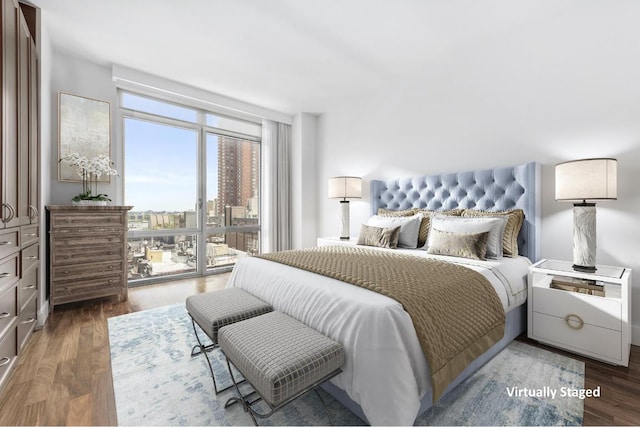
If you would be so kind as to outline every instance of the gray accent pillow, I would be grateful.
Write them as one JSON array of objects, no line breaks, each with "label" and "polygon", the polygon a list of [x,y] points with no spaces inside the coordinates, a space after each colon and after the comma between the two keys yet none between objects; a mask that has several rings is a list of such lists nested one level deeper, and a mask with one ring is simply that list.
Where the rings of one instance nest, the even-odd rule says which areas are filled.
[{"label": "gray accent pillow", "polygon": [[430,232],[430,244],[427,253],[432,254],[454,256],[481,260],[485,260],[489,232],[473,233],[458,233],[440,230],[432,228]]},{"label": "gray accent pillow", "polygon": [[400,231],[400,226],[392,227],[380,227],[370,226],[363,224],[361,227],[360,233],[357,244],[359,245],[380,247],[393,249],[397,248]]}]

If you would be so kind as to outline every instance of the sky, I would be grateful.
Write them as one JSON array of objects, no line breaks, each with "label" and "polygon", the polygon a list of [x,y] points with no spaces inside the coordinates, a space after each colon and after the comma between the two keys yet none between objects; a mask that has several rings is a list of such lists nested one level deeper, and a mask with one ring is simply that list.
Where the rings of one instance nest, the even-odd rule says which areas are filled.
[{"label": "sky", "polygon": [[[125,163],[124,167],[125,189],[125,204],[134,206],[133,211],[177,211],[194,210],[198,199],[197,162],[199,131],[188,128],[182,128],[126,117],[124,123]],[[124,95],[123,102],[125,106],[154,112],[183,119],[194,120],[189,114],[194,111],[161,103]],[[207,201],[217,198],[218,189],[217,176],[218,159],[217,136],[213,134],[206,134],[207,163]]]}]

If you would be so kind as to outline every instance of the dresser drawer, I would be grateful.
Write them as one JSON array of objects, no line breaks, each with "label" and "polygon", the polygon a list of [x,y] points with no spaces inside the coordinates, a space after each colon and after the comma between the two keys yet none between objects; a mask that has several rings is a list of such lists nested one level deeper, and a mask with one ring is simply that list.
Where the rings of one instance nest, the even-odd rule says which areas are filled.
[{"label": "dresser drawer", "polygon": [[36,224],[31,226],[25,226],[21,227],[20,233],[21,237],[21,247],[26,247],[34,243],[38,242],[39,238],[39,228]]},{"label": "dresser drawer", "polygon": [[72,282],[60,283],[55,284],[52,289],[53,304],[60,304],[113,295],[118,295],[122,293],[125,288],[122,282],[122,276],[110,276]]},{"label": "dresser drawer", "polygon": [[94,263],[97,261],[118,261],[125,258],[123,244],[106,244],[108,245],[85,247],[66,247],[56,251],[51,254],[52,258],[52,265],[57,266],[76,264]]},{"label": "dresser drawer", "polygon": [[0,263],[0,289],[8,285],[13,282],[18,280],[19,276],[18,259],[19,253],[16,253],[6,258]]},{"label": "dresser drawer", "polygon": [[79,280],[87,280],[92,278],[118,275],[122,276],[123,268],[123,261],[112,261],[108,262],[98,262],[76,265],[67,265],[55,266],[52,268],[53,272],[52,281],[55,283],[61,282],[60,283]]},{"label": "dresser drawer", "polygon": [[14,321],[17,316],[18,294],[17,286],[13,285],[0,294],[0,338],[5,333],[10,324]]},{"label": "dresser drawer", "polygon": [[17,353],[17,328],[13,327],[4,336],[0,336],[0,385],[4,383],[11,368],[16,361]]},{"label": "dresser drawer", "polygon": [[587,324],[610,329],[612,330],[621,331],[622,325],[621,317],[622,309],[620,301],[615,299],[611,299],[561,290],[547,288],[533,287],[533,299],[535,303],[534,311],[540,313],[558,317],[563,319],[568,315],[572,314],[578,316]]},{"label": "dresser drawer", "polygon": [[0,230],[0,259],[5,257],[20,250],[19,237],[19,230],[15,228],[8,230]]},{"label": "dresser drawer", "polygon": [[23,274],[33,267],[39,265],[39,245],[35,244],[21,251],[21,263],[22,267],[21,270]]},{"label": "dresser drawer", "polygon": [[38,285],[39,277],[38,273],[40,269],[34,268],[24,274],[18,286],[18,300],[20,305],[23,310],[24,306],[31,297],[36,294],[39,287]]},{"label": "dresser drawer", "polygon": [[21,310],[18,326],[18,351],[20,351],[24,346],[35,327],[37,318],[37,297],[34,295],[25,305],[22,311]]},{"label": "dresser drawer", "polygon": [[61,296],[74,294],[91,293],[108,289],[111,291],[115,290],[118,291],[122,289],[122,275],[113,275],[104,277],[65,282],[56,284],[54,289],[55,293],[55,296]]},{"label": "dresser drawer", "polygon": [[[533,329],[534,339],[549,343],[559,347],[588,354],[595,357],[606,358],[621,360],[622,356],[622,332],[591,325],[586,323],[579,329],[574,329],[568,325],[564,318],[533,312]],[[572,322],[573,327],[579,327],[578,323]]]},{"label": "dresser drawer", "polygon": [[104,232],[100,233],[83,234],[69,233],[52,233],[52,241],[51,243],[53,251],[63,251],[69,248],[89,248],[99,246],[121,244],[119,245],[124,245],[124,234],[121,232],[115,232],[107,233]]},{"label": "dresser drawer", "polygon": [[126,222],[126,216],[120,213],[100,212],[82,211],[84,212],[61,212],[51,216],[51,222],[50,226],[52,230],[65,229],[67,230],[74,229],[94,232],[102,228],[121,228],[125,226]]}]

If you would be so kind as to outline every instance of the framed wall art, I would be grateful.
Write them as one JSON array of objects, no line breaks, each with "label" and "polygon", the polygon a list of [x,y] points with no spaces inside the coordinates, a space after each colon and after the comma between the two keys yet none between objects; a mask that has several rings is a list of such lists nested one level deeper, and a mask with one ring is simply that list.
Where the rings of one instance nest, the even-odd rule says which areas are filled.
[{"label": "framed wall art", "polygon": [[[58,180],[72,182],[82,181],[82,176],[78,174],[77,168],[62,160],[74,154],[85,157],[90,160],[100,156],[110,157],[110,134],[111,130],[110,109],[110,102],[59,92],[58,97],[58,111],[59,117],[58,130],[59,134],[58,143]],[[103,175],[97,180],[101,182],[110,182],[110,175]]]}]

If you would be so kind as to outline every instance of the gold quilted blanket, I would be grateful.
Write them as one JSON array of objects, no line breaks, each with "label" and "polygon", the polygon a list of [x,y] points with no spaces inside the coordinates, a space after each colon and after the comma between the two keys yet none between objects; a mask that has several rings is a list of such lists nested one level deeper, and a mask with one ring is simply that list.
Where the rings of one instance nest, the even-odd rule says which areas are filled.
[{"label": "gold quilted blanket", "polygon": [[277,252],[261,255],[262,258],[333,278],[383,294],[399,302],[411,317],[419,340],[431,370],[434,402],[439,398],[449,384],[468,364],[502,338],[505,328],[505,313],[497,294],[486,278],[476,271],[457,265],[440,261],[366,248],[342,246],[327,246],[302,250]]}]

